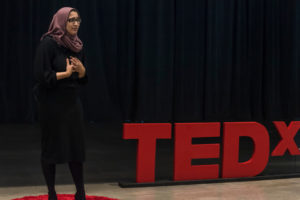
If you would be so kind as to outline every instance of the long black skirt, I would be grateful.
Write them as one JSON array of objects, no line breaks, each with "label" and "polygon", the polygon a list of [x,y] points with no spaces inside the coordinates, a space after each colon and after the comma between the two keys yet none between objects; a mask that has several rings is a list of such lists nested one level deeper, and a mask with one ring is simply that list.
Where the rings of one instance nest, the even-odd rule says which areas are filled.
[{"label": "long black skirt", "polygon": [[85,159],[84,129],[83,112],[82,105],[80,99],[78,90],[70,88],[71,89],[65,89],[47,90],[40,93],[39,108],[39,118],[42,136],[41,149],[41,159],[46,162],[51,163],[64,163],[74,161],[83,162]]}]

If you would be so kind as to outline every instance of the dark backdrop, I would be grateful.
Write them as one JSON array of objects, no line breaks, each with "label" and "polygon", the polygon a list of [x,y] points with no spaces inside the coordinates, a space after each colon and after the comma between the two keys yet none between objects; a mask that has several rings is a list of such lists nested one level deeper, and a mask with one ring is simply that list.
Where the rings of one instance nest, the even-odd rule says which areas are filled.
[{"label": "dark backdrop", "polygon": [[82,91],[82,99],[85,111],[85,116],[88,121],[145,122],[160,122],[253,120],[257,121],[268,120],[289,120],[299,116],[299,91],[300,83],[299,54],[300,2],[296,0],[84,0],[53,0],[49,1],[39,0],[5,0],[1,2],[0,61],[0,123],[19,122],[36,122],[36,106],[32,95],[33,79],[33,61],[35,50],[41,36],[47,29],[54,13],[62,6],[76,7],[80,12],[83,20],[79,34],[84,43],[88,60],[89,83]]}]

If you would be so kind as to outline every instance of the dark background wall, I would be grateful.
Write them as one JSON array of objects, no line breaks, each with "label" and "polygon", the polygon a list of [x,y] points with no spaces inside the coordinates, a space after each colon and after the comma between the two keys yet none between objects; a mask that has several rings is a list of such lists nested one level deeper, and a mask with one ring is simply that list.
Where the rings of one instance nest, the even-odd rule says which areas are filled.
[{"label": "dark background wall", "polygon": [[160,122],[253,120],[257,121],[274,120],[289,120],[299,116],[299,91],[300,83],[299,54],[300,2],[295,0],[144,0],[88,0],[84,1],[74,0],[47,1],[37,0],[5,0],[1,2],[0,61],[0,123],[23,122],[36,122],[36,106],[32,95],[33,79],[33,61],[36,47],[42,34],[46,32],[53,15],[60,7],[69,6],[77,8],[81,12],[82,23],[78,36],[83,40],[88,60],[89,83],[82,91],[82,99],[87,121],[138,122]]}]

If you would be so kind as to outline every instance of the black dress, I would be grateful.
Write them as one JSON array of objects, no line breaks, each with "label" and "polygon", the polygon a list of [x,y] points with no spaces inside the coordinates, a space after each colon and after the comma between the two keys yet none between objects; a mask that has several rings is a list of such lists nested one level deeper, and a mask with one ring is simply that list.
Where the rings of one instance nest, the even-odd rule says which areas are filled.
[{"label": "black dress", "polygon": [[70,56],[77,57],[83,64],[86,68],[85,58],[83,52],[76,53],[64,47],[60,46],[49,36],[46,36],[40,43],[37,49],[34,65],[34,70],[36,81],[35,90],[36,98],[38,102],[39,119],[42,136],[42,144],[41,159],[46,162],[51,163],[63,163],[73,161],[83,162],[85,158],[84,129],[82,105],[79,96],[79,92],[80,86],[87,83],[87,75],[79,79],[77,72],[73,72],[71,76],[68,78],[57,80],[56,76],[56,72],[62,72],[66,71],[66,58],[70,58]]}]

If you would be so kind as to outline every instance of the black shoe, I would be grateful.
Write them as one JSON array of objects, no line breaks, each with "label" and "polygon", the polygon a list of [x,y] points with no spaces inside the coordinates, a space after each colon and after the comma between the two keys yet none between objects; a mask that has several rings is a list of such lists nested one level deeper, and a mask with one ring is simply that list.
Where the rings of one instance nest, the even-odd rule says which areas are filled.
[{"label": "black shoe", "polygon": [[76,192],[75,196],[75,200],[86,200],[85,192],[84,191],[82,192]]},{"label": "black shoe", "polygon": [[55,191],[53,192],[48,192],[48,200],[57,200],[57,196]]}]

